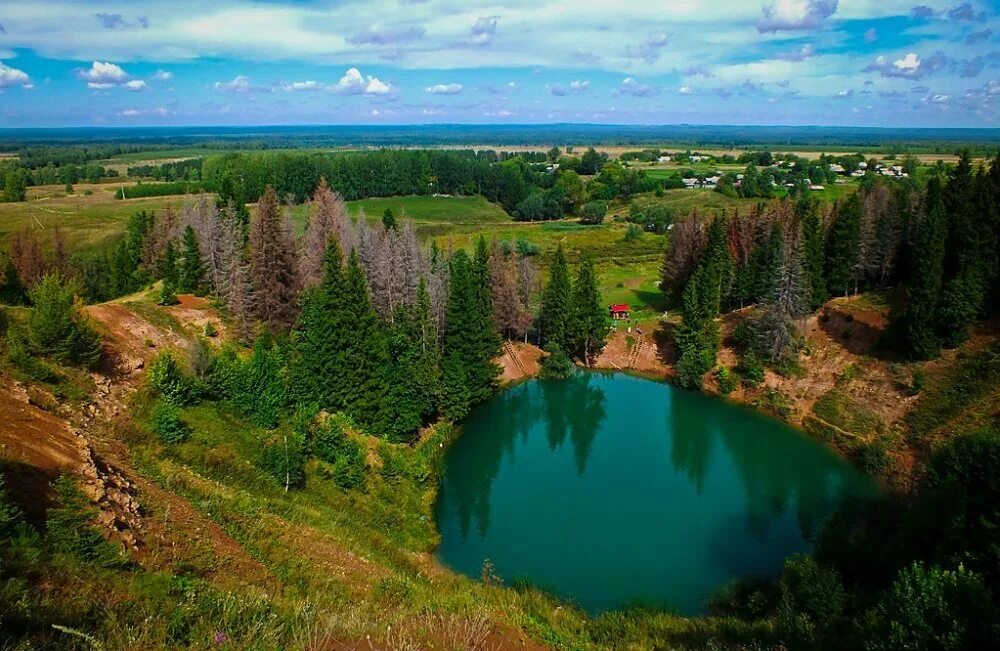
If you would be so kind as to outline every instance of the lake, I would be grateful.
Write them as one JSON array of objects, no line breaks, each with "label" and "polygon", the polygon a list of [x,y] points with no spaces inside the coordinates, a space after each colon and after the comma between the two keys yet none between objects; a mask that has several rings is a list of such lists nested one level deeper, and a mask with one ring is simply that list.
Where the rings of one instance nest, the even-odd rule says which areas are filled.
[{"label": "lake", "polygon": [[532,381],[510,388],[474,410],[463,424],[463,432],[448,451],[435,517],[442,538],[437,553],[444,565],[478,579],[486,558],[504,583],[523,578],[595,613],[639,603],[668,607],[684,615],[700,614],[715,590],[742,575],[778,575],[787,556],[811,549],[811,542],[829,516],[844,503],[873,499],[879,492],[874,482],[826,447],[780,422],[719,399],[622,374],[580,373],[567,380]]}]

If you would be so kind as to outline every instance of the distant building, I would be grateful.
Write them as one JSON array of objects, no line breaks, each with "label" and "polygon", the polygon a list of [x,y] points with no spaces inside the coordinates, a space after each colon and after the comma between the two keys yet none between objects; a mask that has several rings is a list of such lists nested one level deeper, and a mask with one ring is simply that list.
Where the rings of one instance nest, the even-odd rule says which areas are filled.
[{"label": "distant building", "polygon": [[670,162],[672,159],[672,157],[668,155],[663,155],[658,157],[658,162],[663,163]]},{"label": "distant building", "polygon": [[628,304],[613,304],[609,306],[609,316],[615,320],[627,320],[629,317],[630,309]]}]

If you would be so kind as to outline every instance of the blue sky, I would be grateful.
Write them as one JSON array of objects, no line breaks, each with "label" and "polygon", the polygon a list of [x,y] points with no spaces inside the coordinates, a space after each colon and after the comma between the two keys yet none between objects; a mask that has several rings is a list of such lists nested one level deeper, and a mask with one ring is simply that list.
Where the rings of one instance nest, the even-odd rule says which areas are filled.
[{"label": "blue sky", "polygon": [[0,127],[37,126],[487,123],[746,124],[1000,127],[1000,2],[861,0],[647,0],[562,1],[392,0],[288,1],[174,0],[154,2],[53,1],[35,2],[0,0]]}]

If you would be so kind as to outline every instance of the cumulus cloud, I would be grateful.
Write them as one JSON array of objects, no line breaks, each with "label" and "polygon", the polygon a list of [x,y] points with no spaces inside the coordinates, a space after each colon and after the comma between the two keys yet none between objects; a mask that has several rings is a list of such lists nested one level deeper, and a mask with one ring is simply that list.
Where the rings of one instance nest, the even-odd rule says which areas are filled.
[{"label": "cumulus cloud", "polygon": [[978,42],[988,40],[993,34],[993,30],[990,28],[985,28],[981,30],[972,32],[968,34],[965,40],[966,44],[972,45]]},{"label": "cumulus cloud", "polygon": [[365,44],[378,45],[395,45],[415,40],[424,36],[426,30],[420,26],[387,26],[375,24],[360,32],[354,34],[346,38],[348,42],[357,45]]},{"label": "cumulus cloud", "polygon": [[640,97],[649,97],[657,94],[659,90],[652,86],[638,82],[634,77],[627,77],[614,90],[612,94],[616,96],[621,95],[630,95]]},{"label": "cumulus cloud", "polygon": [[166,116],[169,112],[166,108],[158,107],[159,108],[147,109],[126,108],[118,114],[123,117],[134,117],[148,115]]},{"label": "cumulus cloud", "polygon": [[914,79],[918,79],[925,73],[925,68],[919,56],[915,52],[910,52],[903,57],[892,62],[884,56],[879,56],[871,63],[863,69],[863,72],[877,72],[884,77],[894,77]]},{"label": "cumulus cloud", "polygon": [[439,95],[453,95],[461,93],[463,89],[463,85],[458,83],[451,83],[449,84],[436,84],[425,88],[425,92],[427,93]]},{"label": "cumulus cloud", "polygon": [[775,55],[775,59],[794,62],[800,62],[812,57],[818,56],[812,44],[805,44],[800,48],[784,52],[780,52]]},{"label": "cumulus cloud", "polygon": [[119,66],[115,64],[108,62],[93,61],[90,69],[77,69],[76,76],[80,79],[87,82],[88,88],[99,90],[104,90],[123,85],[129,80],[130,75]]},{"label": "cumulus cloud", "polygon": [[693,65],[683,70],[682,74],[686,76],[702,76],[708,78],[714,77],[714,74],[707,68],[701,65]]},{"label": "cumulus cloud", "polygon": [[16,86],[20,86],[24,88],[29,89],[33,87],[29,75],[21,70],[6,65],[0,60],[0,89]]},{"label": "cumulus cloud", "polygon": [[838,7],[838,0],[779,0],[762,8],[763,15],[756,25],[759,32],[763,33],[770,32],[804,30],[813,29],[821,26],[824,21],[835,13]]},{"label": "cumulus cloud", "polygon": [[659,59],[661,50],[668,44],[669,38],[668,34],[662,31],[649,34],[643,42],[636,46],[627,46],[625,54],[625,58],[632,59],[641,60],[649,64],[653,64]]},{"label": "cumulus cloud", "polygon": [[216,82],[214,85],[215,90],[223,92],[240,94],[258,92],[268,92],[268,88],[251,84],[250,78],[244,75],[238,75],[228,82]]},{"label": "cumulus cloud", "polygon": [[956,6],[947,12],[948,18],[958,21],[980,22],[984,20],[986,15],[984,11],[977,12],[970,3],[966,2]]},{"label": "cumulus cloud", "polygon": [[152,77],[153,80],[158,81],[167,81],[171,80],[174,76],[172,72],[166,71],[161,69],[156,72]]},{"label": "cumulus cloud", "polygon": [[126,82],[121,86],[126,90],[135,92],[144,90],[146,87],[146,82],[142,80],[131,80]]},{"label": "cumulus cloud", "polygon": [[482,16],[478,17],[471,29],[472,36],[470,42],[476,45],[485,45],[490,43],[497,30],[499,18],[498,14],[489,16]]},{"label": "cumulus cloud", "polygon": [[322,89],[322,84],[314,80],[306,80],[304,81],[300,81],[288,82],[280,81],[275,84],[275,88],[288,92],[315,91]]},{"label": "cumulus cloud", "polygon": [[834,98],[841,99],[846,99],[852,97],[855,92],[851,89],[844,89],[836,92],[833,96]]},{"label": "cumulus cloud", "polygon": [[347,95],[386,95],[392,93],[392,87],[373,76],[365,76],[356,68],[352,67],[346,71],[344,75],[331,89],[335,93]]},{"label": "cumulus cloud", "polygon": [[96,13],[92,15],[97,19],[102,28],[110,30],[123,29],[135,26],[145,29],[148,28],[148,20],[144,17],[137,17],[134,23],[129,22],[122,14],[116,13]]},{"label": "cumulus cloud", "polygon": [[585,80],[574,80],[567,86],[556,84],[548,85],[547,88],[550,94],[556,96],[580,95],[586,92],[590,85],[589,81]]}]

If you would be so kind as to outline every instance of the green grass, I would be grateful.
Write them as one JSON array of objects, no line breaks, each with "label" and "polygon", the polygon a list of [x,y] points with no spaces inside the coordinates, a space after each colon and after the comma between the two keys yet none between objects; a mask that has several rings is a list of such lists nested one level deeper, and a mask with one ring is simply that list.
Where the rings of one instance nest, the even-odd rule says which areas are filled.
[{"label": "green grass", "polygon": [[907,417],[913,437],[919,441],[949,424],[966,426],[953,428],[964,430],[968,423],[955,423],[958,418],[971,422],[987,419],[994,415],[995,404],[1000,383],[1000,344],[995,343],[984,350],[960,354],[953,364],[943,373],[929,381],[915,408]]},{"label": "green grass", "polygon": [[848,397],[839,388],[834,388],[822,396],[813,407],[813,412],[827,422],[849,433],[857,435],[866,435],[875,433],[883,427],[883,423],[875,413]]}]

